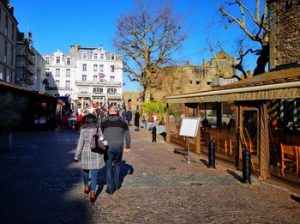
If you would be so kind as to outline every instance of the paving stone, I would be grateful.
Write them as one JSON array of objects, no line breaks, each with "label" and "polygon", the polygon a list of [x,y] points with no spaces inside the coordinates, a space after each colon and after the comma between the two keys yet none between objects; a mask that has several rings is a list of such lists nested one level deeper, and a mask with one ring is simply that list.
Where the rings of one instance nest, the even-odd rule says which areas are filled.
[{"label": "paving stone", "polygon": [[299,223],[300,217],[300,203],[293,199],[295,195],[290,190],[260,181],[253,176],[251,184],[242,184],[239,179],[241,173],[221,163],[216,160],[216,169],[208,169],[204,163],[207,158],[190,155],[193,163],[188,164],[183,156],[173,153],[174,146],[161,142],[151,143],[151,132],[145,129],[135,132],[131,126],[132,144],[132,150],[124,155],[122,169],[122,187],[112,195],[105,194],[105,170],[100,171],[98,198],[94,204],[90,203],[87,195],[82,194],[83,189],[80,163],[73,163],[73,157],[78,137],[78,131],[68,130],[18,133],[14,134],[14,146],[10,151],[0,152],[0,174],[1,178],[0,191],[0,222],[5,224],[26,223],[78,223],[82,224],[97,223],[134,223],[153,224],[164,223],[168,224],[203,223]]}]

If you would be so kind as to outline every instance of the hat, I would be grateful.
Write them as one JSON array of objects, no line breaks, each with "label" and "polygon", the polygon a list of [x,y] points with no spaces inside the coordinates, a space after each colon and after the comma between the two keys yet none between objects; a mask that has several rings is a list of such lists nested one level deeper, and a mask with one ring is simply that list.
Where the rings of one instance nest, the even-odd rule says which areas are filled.
[{"label": "hat", "polygon": [[84,122],[87,123],[96,123],[96,116],[90,113],[84,116]]}]

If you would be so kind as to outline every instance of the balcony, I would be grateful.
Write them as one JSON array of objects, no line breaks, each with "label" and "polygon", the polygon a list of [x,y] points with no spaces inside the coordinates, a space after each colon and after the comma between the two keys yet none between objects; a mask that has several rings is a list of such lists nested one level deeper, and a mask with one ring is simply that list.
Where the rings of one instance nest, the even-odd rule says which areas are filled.
[{"label": "balcony", "polygon": [[77,86],[121,86],[122,84],[121,82],[117,82],[103,81],[96,81],[98,82],[92,81],[77,81],[75,82]]}]

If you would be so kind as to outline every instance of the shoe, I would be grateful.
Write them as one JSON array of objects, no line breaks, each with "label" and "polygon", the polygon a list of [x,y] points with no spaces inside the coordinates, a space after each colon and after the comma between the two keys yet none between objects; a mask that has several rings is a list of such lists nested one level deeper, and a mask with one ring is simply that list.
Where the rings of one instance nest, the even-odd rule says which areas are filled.
[{"label": "shoe", "polygon": [[110,194],[111,195],[115,192],[111,191],[107,188],[106,189],[106,193]]},{"label": "shoe", "polygon": [[89,199],[90,197],[90,202],[93,202],[91,203],[95,202],[96,198],[96,196],[95,192],[90,192]]},{"label": "shoe", "polygon": [[84,188],[84,193],[87,194],[91,191],[89,190],[91,190],[89,185],[85,185]]}]

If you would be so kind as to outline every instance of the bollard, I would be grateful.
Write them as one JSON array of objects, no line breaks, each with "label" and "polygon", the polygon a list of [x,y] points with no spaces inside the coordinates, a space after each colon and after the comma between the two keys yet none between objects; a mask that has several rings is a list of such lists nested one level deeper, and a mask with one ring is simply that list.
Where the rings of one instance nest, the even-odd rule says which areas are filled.
[{"label": "bollard", "polygon": [[215,168],[215,143],[211,141],[210,141],[208,145],[208,160],[209,162],[208,167],[211,168],[209,167]]},{"label": "bollard", "polygon": [[152,131],[152,142],[156,142],[156,126],[153,126]]},{"label": "bollard", "polygon": [[242,153],[243,165],[243,183],[249,183],[251,184],[251,155],[249,150],[244,149]]}]

